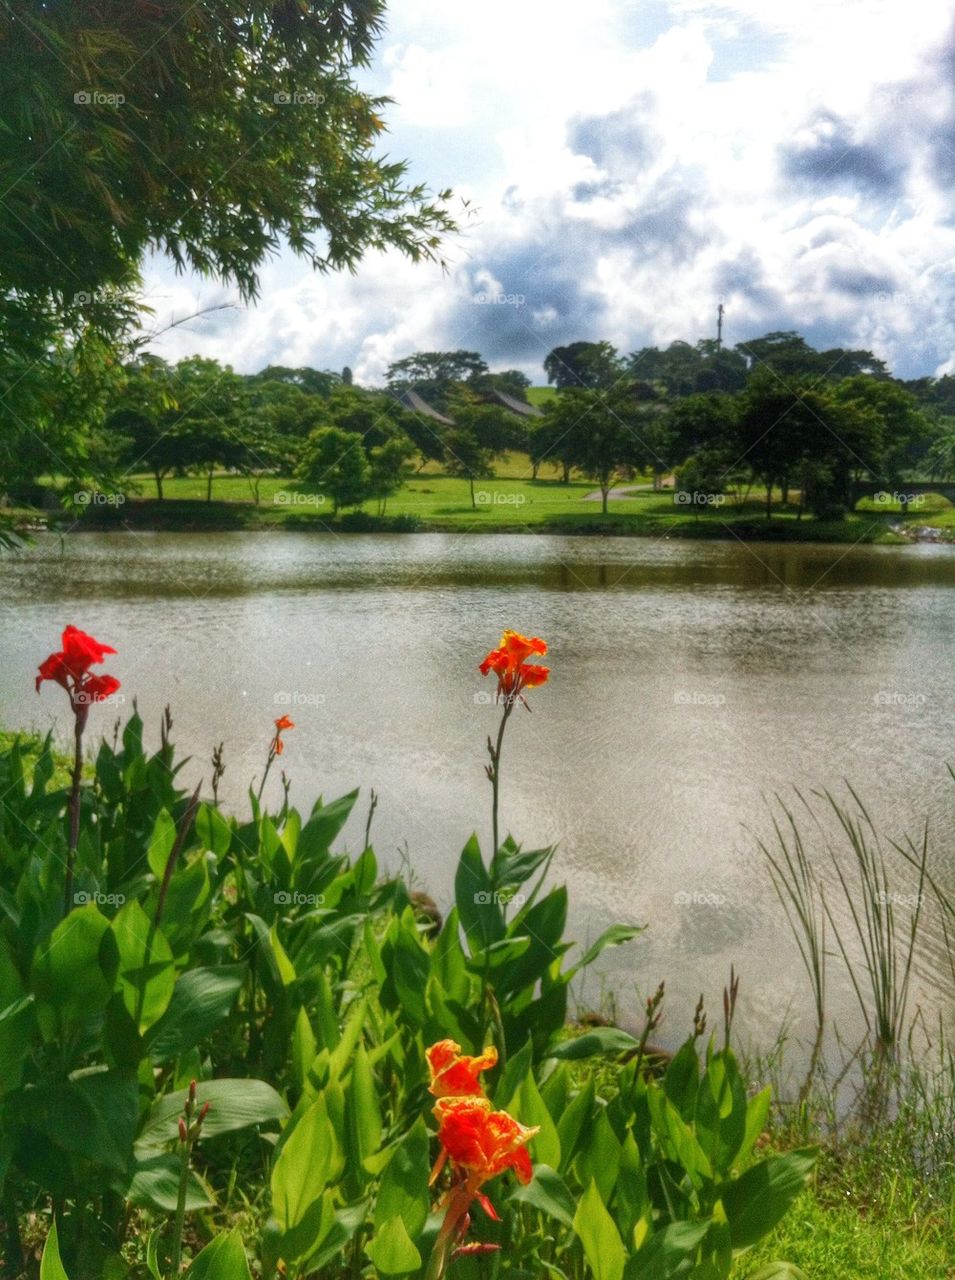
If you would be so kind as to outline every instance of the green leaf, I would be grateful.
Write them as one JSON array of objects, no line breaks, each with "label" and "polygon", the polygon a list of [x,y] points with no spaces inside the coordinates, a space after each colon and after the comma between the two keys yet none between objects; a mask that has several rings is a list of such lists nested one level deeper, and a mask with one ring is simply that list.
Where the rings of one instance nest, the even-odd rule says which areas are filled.
[{"label": "green leaf", "polygon": [[578,1206],[573,1222],[573,1228],[582,1243],[586,1260],[596,1280],[622,1280],[625,1260],[625,1250],[618,1231],[598,1191],[595,1183],[591,1181]]},{"label": "green leaf", "polygon": [[137,1021],[137,1029],[141,1033],[158,1021],[169,1005],[175,985],[175,971],[172,951],[163,933],[153,925],[138,902],[133,898],[121,908],[111,924],[119,952],[119,981],[123,1001],[132,1018]]},{"label": "green leaf", "polygon": [[204,803],[199,806],[195,821],[195,832],[202,845],[220,857],[226,854],[231,846],[232,836],[232,828],[216,807]]},{"label": "green leaf", "polygon": [[367,1158],[379,1150],[382,1131],[382,1122],[374,1076],[363,1045],[359,1044],[353,1061],[350,1084],[346,1097],[347,1131],[351,1161],[354,1166],[361,1166]]},{"label": "green leaf", "polygon": [[803,1149],[776,1156],[772,1156],[751,1167],[736,1180],[724,1185],[721,1192],[722,1203],[730,1226],[733,1249],[746,1248],[767,1234],[782,1218],[790,1206],[803,1189],[817,1159],[817,1152],[813,1149]]},{"label": "green leaf", "polygon": [[[258,1124],[268,1124],[284,1120],[289,1114],[287,1105],[276,1091],[264,1081],[253,1079],[218,1079],[199,1083],[197,1093],[199,1106],[209,1101],[210,1109],[203,1122],[202,1133],[204,1137],[214,1137]],[[163,1096],[154,1103],[136,1141],[137,1151],[142,1154],[161,1148],[177,1136],[178,1120],[188,1096],[187,1088]]]},{"label": "green leaf", "polygon": [[302,1223],[307,1213],[319,1202],[326,1187],[340,1176],[344,1161],[335,1128],[330,1119],[327,1098],[322,1094],[302,1115],[284,1144],[272,1170],[271,1181],[273,1211],[283,1231],[287,1232]]},{"label": "green leaf", "polygon": [[620,945],[634,938],[644,931],[644,926],[630,926],[622,924],[616,924],[609,927],[588,949],[574,967],[574,971],[584,968],[592,964],[607,947]]},{"label": "green leaf", "polygon": [[522,1125],[529,1126],[539,1126],[540,1131],[531,1141],[530,1146],[535,1158],[554,1168],[559,1167],[561,1159],[561,1147],[557,1128],[541,1096],[533,1075],[528,1072],[508,1106]]},{"label": "green leaf", "polygon": [[19,1088],[22,1079],[23,1070],[35,1023],[34,1001],[32,996],[18,998],[0,1012],[0,1096]]},{"label": "green leaf", "polygon": [[403,1275],[417,1270],[421,1265],[421,1255],[409,1236],[400,1216],[393,1216],[386,1221],[366,1247],[367,1253],[377,1270],[386,1275]]},{"label": "green leaf", "polygon": [[169,856],[175,844],[177,834],[175,821],[167,809],[161,809],[157,815],[147,849],[147,859],[150,869],[159,881],[163,879]]},{"label": "green leaf", "polygon": [[489,876],[493,889],[504,892],[522,887],[535,873],[553,854],[555,850],[554,846],[527,851],[504,844],[493,857]]},{"label": "green leaf", "polygon": [[546,1164],[535,1163],[533,1180],[526,1185],[520,1187],[510,1196],[511,1200],[529,1204],[546,1215],[554,1218],[568,1228],[572,1228],[575,1209],[575,1203],[563,1180],[555,1170]]},{"label": "green leaf", "polygon": [[683,1121],[679,1113],[660,1088],[650,1088],[647,1096],[653,1127],[670,1155],[682,1165],[696,1188],[701,1188],[705,1180],[712,1178],[712,1168],[706,1155],[690,1127]]},{"label": "green leaf", "polygon": [[146,1039],[150,1059],[155,1064],[166,1062],[193,1047],[227,1017],[244,980],[245,966],[236,965],[189,970],[180,977],[175,986],[168,1008],[160,1020],[149,1029]]},{"label": "green leaf", "polygon": [[689,1038],[679,1049],[669,1064],[663,1079],[663,1087],[667,1095],[685,1121],[692,1121],[696,1108],[697,1094],[699,1085],[700,1067],[694,1038]]},{"label": "green leaf", "polygon": [[86,1019],[106,1006],[112,991],[119,963],[117,945],[108,921],[93,903],[73,910],[54,930],[45,946],[34,958],[31,976],[32,989],[37,999],[57,1009],[62,1017],[70,1021]]},{"label": "green leaf", "polygon": [[298,1012],[292,1038],[292,1066],[293,1078],[299,1091],[303,1089],[309,1068],[314,1060],[317,1050],[317,1042],[304,1006]]},{"label": "green leaf", "polygon": [[[178,1154],[164,1153],[150,1156],[134,1164],[131,1179],[116,1187],[131,1203],[165,1213],[175,1213],[178,1200],[181,1166]],[[190,1212],[211,1207],[214,1202],[206,1186],[194,1171],[190,1171],[187,1187],[186,1209]]]},{"label": "green leaf", "polygon": [[710,1228],[709,1220],[700,1222],[679,1222],[671,1223],[653,1235],[642,1248],[632,1255],[627,1265],[626,1280],[668,1280],[675,1275],[684,1273],[687,1264],[692,1262],[700,1245]]},{"label": "green leaf", "polygon": [[58,1236],[56,1220],[54,1220],[45,1243],[40,1268],[40,1280],[69,1280],[61,1260],[58,1245]]},{"label": "green leaf", "polygon": [[312,862],[326,856],[331,844],[345,825],[357,800],[359,793],[357,789],[327,805],[317,804],[307,823],[303,826],[298,838],[296,852],[296,861]]},{"label": "green leaf", "polygon": [[150,1233],[147,1240],[146,1265],[152,1280],[163,1280],[159,1260],[159,1246],[164,1227],[159,1226],[153,1229]]},{"label": "green leaf", "polygon": [[187,1280],[252,1280],[246,1255],[238,1231],[235,1230],[218,1236],[200,1252],[185,1273]]},{"label": "green leaf", "polygon": [[400,1217],[412,1239],[417,1239],[423,1230],[429,1211],[429,1162],[428,1135],[423,1119],[419,1117],[413,1126],[397,1145],[391,1158],[383,1173],[376,1203],[374,1220],[376,1230],[393,1217]]},{"label": "green leaf", "polygon": [[765,1127],[771,1103],[772,1093],[772,1087],[768,1086],[749,1100],[747,1105],[745,1133],[737,1158],[737,1164],[751,1153],[757,1140],[762,1133]]},{"label": "green leaf", "polygon": [[130,1161],[138,1117],[138,1092],[136,1079],[118,1072],[95,1068],[70,1078],[40,1085],[30,1093],[29,1123],[33,1129],[45,1135],[59,1150],[83,1157],[95,1165],[120,1174],[124,1173]]},{"label": "green leaf", "polygon": [[622,1052],[636,1049],[639,1043],[636,1039],[618,1028],[608,1027],[600,1027],[574,1038],[563,1041],[549,1050],[548,1056],[562,1060],[578,1060],[596,1055]]},{"label": "green leaf", "polygon": [[502,913],[481,855],[476,837],[472,836],[461,853],[455,877],[455,900],[462,927],[472,956],[504,937],[505,927]]},{"label": "green leaf", "polygon": [[747,1115],[746,1090],[732,1054],[727,1051],[712,1056],[699,1086],[696,1103],[695,1131],[698,1142],[705,1152],[717,1177],[722,1178],[728,1173],[744,1140]]}]

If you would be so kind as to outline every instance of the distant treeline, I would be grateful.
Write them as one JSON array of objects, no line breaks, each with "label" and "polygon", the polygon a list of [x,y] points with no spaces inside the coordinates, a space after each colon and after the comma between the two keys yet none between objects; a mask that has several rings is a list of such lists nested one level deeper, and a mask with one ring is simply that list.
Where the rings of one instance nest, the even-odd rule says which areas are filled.
[{"label": "distant treeline", "polygon": [[130,489],[132,476],[151,476],[159,499],[168,475],[202,474],[211,500],[216,475],[228,471],[246,476],[255,502],[265,475],[293,476],[326,492],[335,509],[376,498],[380,508],[413,470],[430,461],[472,482],[493,473],[495,459],[507,451],[525,451],[534,478],[585,476],[607,494],[616,482],[650,471],[658,482],[671,473],[679,490],[703,496],[763,488],[770,512],[774,491],[814,514],[835,517],[853,506],[855,485],[874,481],[889,488],[910,479],[946,480],[955,477],[955,377],[899,381],[871,351],[813,348],[796,332],[776,332],[730,348],[711,340],[620,353],[608,342],[580,341],[551,350],[542,366],[555,391],[539,406],[529,401],[530,380],[518,369],[494,373],[476,351],[418,352],[390,365],[385,388],[357,387],[350,372],[269,366],[254,375],[241,375],[214,360],[193,356],[173,364],[145,354],[123,366],[82,371],[85,394],[77,398],[75,371],[64,369],[62,384],[49,387],[49,422],[37,424],[35,446],[0,455],[0,484],[13,499],[28,499],[52,470],[49,437],[57,438],[63,478],[88,477],[100,487]]}]

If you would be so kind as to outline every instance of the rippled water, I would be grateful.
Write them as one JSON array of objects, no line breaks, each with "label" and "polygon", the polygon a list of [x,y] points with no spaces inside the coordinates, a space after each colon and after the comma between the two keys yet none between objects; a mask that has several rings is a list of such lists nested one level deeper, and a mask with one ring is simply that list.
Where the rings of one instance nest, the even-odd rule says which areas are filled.
[{"label": "rippled water", "polygon": [[[61,625],[71,621],[115,645],[120,654],[109,665],[154,728],[164,703],[171,702],[177,742],[207,778],[212,745],[226,742],[226,802],[241,807],[250,776],[260,767],[273,718],[285,710],[297,721],[283,758],[299,805],[362,785],[364,798],[349,837],[358,842],[370,786],[381,797],[373,831],[377,850],[393,864],[404,848],[419,879],[446,903],[457,852],[474,827],[487,840],[489,803],[482,744],[498,716],[475,666],[506,625],[547,638],[553,681],[531,696],[533,713],[514,715],[505,746],[504,822],[525,844],[560,843],[554,871],[571,885],[576,936],[586,939],[617,918],[650,923],[639,941],[607,957],[603,972],[626,1006],[667,978],[670,1040],[680,1039],[701,989],[714,1017],[731,961],[742,975],[741,1012],[755,1034],[774,1034],[787,1008],[809,1010],[808,991],[748,827],[767,832],[767,795],[852,781],[893,834],[932,822],[941,880],[955,888],[955,851],[951,819],[955,789],[944,771],[952,749],[955,592],[955,552],[946,547],[857,548],[581,538],[437,535],[328,537],[272,532],[211,535],[73,535],[63,544],[51,536],[20,556],[0,558],[0,724],[66,730],[67,712],[50,686],[37,698],[31,685],[38,660],[56,646]],[[931,961],[917,977],[919,995],[950,1008],[955,1001]],[[601,981],[591,978],[584,998],[597,1002]]]}]

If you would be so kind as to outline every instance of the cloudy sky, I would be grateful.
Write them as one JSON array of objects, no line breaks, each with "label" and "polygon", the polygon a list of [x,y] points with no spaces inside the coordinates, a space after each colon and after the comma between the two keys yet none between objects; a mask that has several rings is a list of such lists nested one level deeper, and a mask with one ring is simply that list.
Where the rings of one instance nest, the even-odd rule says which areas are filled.
[{"label": "cloudy sky", "polygon": [[[553,346],[580,339],[608,339],[624,351],[714,335],[717,302],[726,305],[725,339],[734,343],[773,329],[798,328],[814,345],[869,347],[901,377],[955,370],[955,24],[945,0],[734,0],[573,0],[483,0],[477,5],[434,0],[395,0],[367,87],[393,96],[387,151],[409,160],[413,177],[472,201],[477,213],[447,247],[450,271],[409,264],[398,256],[370,255],[355,276],[320,277],[289,253],[263,269],[261,302],[174,328],[154,348],[171,359],[199,351],[251,372],[271,363],[354,369],[357,381],[380,383],[388,363],[415,350],[465,347],[481,351],[494,369],[518,367],[543,384],[542,359]],[[147,267],[147,294],[157,325],[234,296],[211,282],[181,277],[158,259]]]}]

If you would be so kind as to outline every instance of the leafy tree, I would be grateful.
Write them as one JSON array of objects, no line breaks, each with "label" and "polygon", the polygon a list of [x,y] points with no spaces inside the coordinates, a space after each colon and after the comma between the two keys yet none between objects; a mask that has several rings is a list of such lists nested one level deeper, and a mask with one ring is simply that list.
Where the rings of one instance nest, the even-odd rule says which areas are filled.
[{"label": "leafy tree", "polygon": [[493,476],[493,451],[482,444],[473,432],[461,426],[456,426],[447,430],[445,437],[445,467],[448,475],[468,479],[472,509],[477,507],[474,484],[476,479]]},{"label": "leafy tree", "polygon": [[487,375],[487,381],[490,387],[509,395],[522,402],[527,403],[526,391],[531,385],[530,379],[519,370],[507,370]]},{"label": "leafy tree", "polygon": [[861,437],[857,442],[859,456],[853,472],[856,479],[867,473],[891,483],[900,483],[904,472],[921,463],[928,449],[933,428],[930,419],[919,407],[917,400],[896,381],[858,373],[839,382],[833,390],[832,397],[835,403],[855,411],[860,422]]},{"label": "leafy tree", "polygon": [[426,401],[441,412],[446,412],[450,399],[462,384],[475,384],[488,375],[488,366],[479,353],[463,350],[450,352],[418,352],[391,364],[387,371],[387,385],[392,392],[414,390]]},{"label": "leafy tree", "polygon": [[163,482],[170,473],[184,465],[184,451],[175,431],[181,417],[174,389],[173,373],[167,362],[158,357],[144,354],[127,366],[124,382],[107,420],[107,429],[123,442],[122,463],[125,475],[147,469],[155,482],[158,501],[164,499]]},{"label": "leafy tree", "polygon": [[261,263],[284,241],[319,268],[352,267],[367,248],[396,248],[414,258],[434,258],[449,223],[444,192],[431,204],[423,187],[408,185],[405,166],[375,156],[374,148],[384,129],[383,100],[361,91],[354,73],[367,66],[385,17],[382,0],[351,4],[277,4],[272,0],[167,0],[162,5],[114,0],[71,0],[71,4],[36,4],[34,0],[8,0],[0,64],[0,170],[7,213],[0,242],[0,283],[21,296],[59,295],[126,281],[148,248],[162,246],[180,267],[215,273],[254,297]]},{"label": "leafy tree", "polygon": [[457,427],[473,435],[478,444],[494,457],[513,447],[520,447],[526,440],[522,422],[498,404],[483,401],[479,395],[463,386],[454,392],[448,405],[449,411]]},{"label": "leafy tree", "polygon": [[317,370],[309,367],[289,368],[291,367],[270,365],[252,376],[251,382],[280,383],[299,389],[306,394],[328,397],[343,380],[338,374],[327,370]]},{"label": "leafy tree", "polygon": [[244,415],[247,411],[245,380],[228,366],[220,366],[216,360],[195,356],[179,361],[172,372],[179,415],[174,432],[174,439],[180,451],[178,461],[181,466],[195,470],[206,477],[206,501],[211,501],[215,473],[219,468],[240,469],[245,455],[242,434]]},{"label": "leafy tree", "polygon": [[294,444],[256,416],[250,415],[241,422],[237,451],[233,456],[235,465],[248,481],[255,505],[259,505],[261,482],[267,476],[293,469],[296,463],[298,450]]},{"label": "leafy tree", "polygon": [[828,369],[828,365],[820,354],[809,345],[802,336],[794,331],[774,331],[766,335],[736,344],[734,350],[748,362],[751,372],[761,369],[772,371],[784,378],[812,375],[824,376]]},{"label": "leafy tree", "polygon": [[611,388],[620,378],[622,367],[616,349],[608,342],[579,341],[568,345],[554,348],[545,358],[543,365],[549,383],[554,383],[559,389],[570,388]]},{"label": "leafy tree", "polygon": [[346,386],[353,386],[353,373],[351,368],[346,365],[343,369],[341,375],[342,383]]},{"label": "leafy tree", "polygon": [[414,444],[405,436],[397,434],[369,451],[369,496],[378,499],[380,516],[385,514],[388,497],[399,490],[411,471],[410,463],[416,452]]},{"label": "leafy tree", "polygon": [[569,456],[572,464],[598,484],[601,494],[603,514],[607,513],[609,492],[616,481],[631,474],[634,467],[645,466],[649,450],[640,430],[639,412],[633,399],[623,390],[612,396],[594,390],[568,389],[559,398],[558,421],[566,424]]},{"label": "leafy tree", "polygon": [[304,455],[297,471],[298,476],[332,498],[334,515],[343,507],[359,505],[369,494],[370,472],[368,459],[360,437],[355,434],[336,427],[320,427],[311,433],[306,443]]}]

